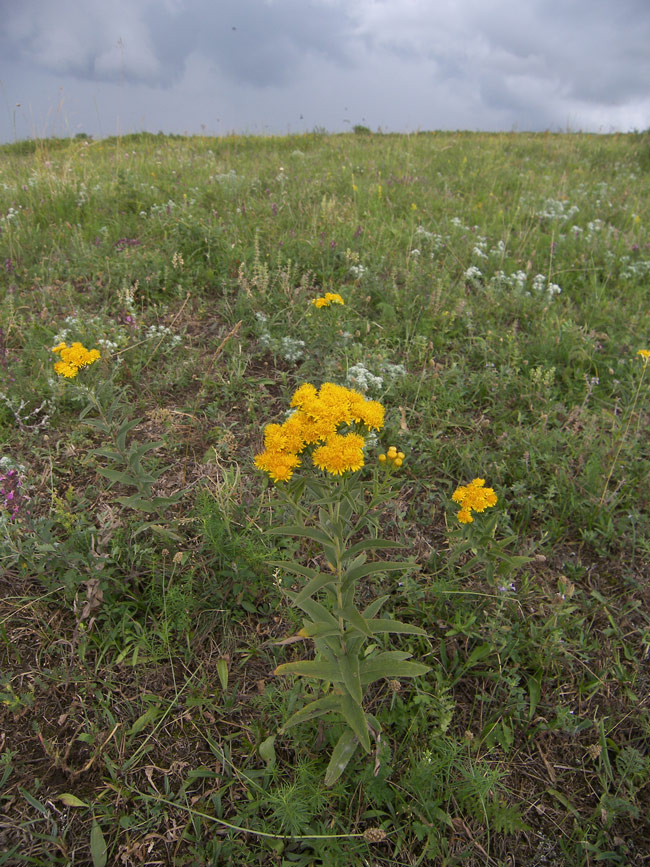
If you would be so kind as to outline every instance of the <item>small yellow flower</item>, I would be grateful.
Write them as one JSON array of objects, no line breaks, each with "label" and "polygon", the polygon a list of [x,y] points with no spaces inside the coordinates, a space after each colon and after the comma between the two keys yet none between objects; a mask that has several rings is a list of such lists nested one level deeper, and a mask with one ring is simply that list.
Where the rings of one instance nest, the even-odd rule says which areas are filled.
[{"label": "small yellow flower", "polygon": [[97,349],[89,350],[85,348],[81,342],[75,342],[70,346],[62,342],[51,350],[59,354],[61,360],[55,363],[54,368],[56,373],[68,378],[74,378],[80,369],[93,363],[101,357]]},{"label": "small yellow flower", "polygon": [[324,307],[328,307],[333,304],[344,305],[345,301],[339,293],[334,293],[328,292],[323,296],[312,300],[312,304],[319,309]]},{"label": "small yellow flower", "polygon": [[471,483],[465,486],[459,486],[452,495],[452,500],[460,505],[460,510],[457,517],[461,523],[469,523],[473,521],[470,511],[482,512],[487,508],[495,505],[497,501],[497,497],[493,489],[484,487],[485,483],[485,479],[479,478],[475,478]]},{"label": "small yellow flower", "polygon": [[358,434],[339,435],[335,433],[327,439],[325,444],[315,449],[312,457],[315,466],[334,475],[341,475],[348,471],[355,471],[361,468],[364,464],[363,447],[365,443],[364,437]]},{"label": "small yellow flower", "polygon": [[644,365],[648,363],[649,360],[650,362],[650,350],[646,349],[642,349],[638,350],[637,355],[640,356],[643,361]]}]

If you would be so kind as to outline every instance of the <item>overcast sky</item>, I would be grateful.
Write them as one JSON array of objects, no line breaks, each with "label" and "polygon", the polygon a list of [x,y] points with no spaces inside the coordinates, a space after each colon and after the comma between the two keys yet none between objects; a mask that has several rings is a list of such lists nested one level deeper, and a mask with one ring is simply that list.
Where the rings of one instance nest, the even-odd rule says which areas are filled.
[{"label": "overcast sky", "polygon": [[408,132],[420,129],[625,131],[650,128],[650,0],[0,0],[0,141],[84,132],[97,137],[143,131],[199,134],[304,132],[319,127],[336,133],[360,124],[388,132]]}]

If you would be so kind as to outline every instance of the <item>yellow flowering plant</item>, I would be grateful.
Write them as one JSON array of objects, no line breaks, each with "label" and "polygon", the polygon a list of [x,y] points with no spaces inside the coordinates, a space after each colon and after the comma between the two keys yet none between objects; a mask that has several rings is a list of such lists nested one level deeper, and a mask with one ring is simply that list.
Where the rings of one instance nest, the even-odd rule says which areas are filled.
[{"label": "yellow flowering plant", "polygon": [[[292,414],[281,424],[267,424],[264,433],[265,450],[255,457],[255,465],[269,475],[299,520],[273,531],[311,540],[322,550],[317,568],[290,561],[273,561],[270,565],[304,582],[302,588],[288,592],[289,600],[305,614],[299,637],[313,642],[315,658],[280,664],[274,673],[300,676],[320,682],[319,694],[284,722],[280,734],[300,723],[322,717],[342,721],[345,727],[335,746],[324,778],[327,786],[338,780],[360,744],[366,753],[371,752],[371,739],[379,746],[382,725],[364,708],[364,698],[375,681],[423,675],[430,667],[409,660],[410,652],[380,649],[376,636],[388,633],[427,635],[422,628],[378,615],[390,597],[384,594],[363,607],[357,606],[357,585],[362,579],[408,568],[409,563],[390,561],[367,561],[370,552],[402,546],[374,535],[373,511],[392,497],[390,475],[382,472],[381,463],[375,465],[371,487],[359,474],[365,464],[369,434],[384,427],[384,406],[340,385],[325,383],[318,389],[307,382],[299,387],[291,399]],[[406,456],[390,448],[392,466],[399,466]],[[298,467],[306,471],[293,476]]]},{"label": "yellow flowering plant", "polygon": [[[131,441],[127,446],[127,436],[143,419],[131,419],[123,390],[116,389],[111,376],[97,383],[88,384],[78,381],[66,387],[74,387],[88,401],[78,416],[85,424],[99,431],[107,439],[103,446],[91,450],[93,454],[106,460],[110,465],[96,468],[97,473],[109,480],[110,485],[117,483],[135,488],[135,492],[127,496],[119,496],[115,499],[123,505],[138,511],[157,516],[158,520],[150,521],[140,525],[138,532],[151,529],[163,536],[177,540],[181,537],[173,530],[174,521],[165,520],[165,511],[181,497],[180,491],[168,497],[154,496],[153,485],[166,469],[152,470],[143,465],[143,459],[151,450],[163,446],[162,442],[139,443]],[[59,360],[54,365],[55,372],[66,380],[75,380],[80,370],[91,365],[101,357],[97,349],[88,349],[80,342],[75,342],[68,346],[64,341],[52,348],[52,352],[59,355]],[[97,413],[95,418],[88,417],[91,412]]]}]

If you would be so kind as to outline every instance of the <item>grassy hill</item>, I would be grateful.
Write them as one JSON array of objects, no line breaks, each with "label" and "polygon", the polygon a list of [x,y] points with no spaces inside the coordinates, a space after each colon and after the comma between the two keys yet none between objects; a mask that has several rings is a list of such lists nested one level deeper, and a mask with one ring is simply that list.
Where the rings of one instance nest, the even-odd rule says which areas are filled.
[{"label": "grassy hill", "polygon": [[[649,356],[650,344],[650,142],[647,135],[445,134],[202,138],[152,136],[22,142],[0,148],[0,848],[0,864],[490,865],[642,865],[650,848],[650,676]],[[364,655],[400,649],[430,668],[426,675],[378,680],[364,695],[364,708],[383,728],[370,754],[356,751],[338,780],[326,788],[323,778],[343,723],[328,716],[277,734],[282,723],[309,700],[332,693],[329,684],[273,674],[278,665],[313,655],[313,643],[299,634],[304,615],[289,601],[304,583],[278,561],[328,571],[315,538],[280,529],[297,521],[287,493],[308,498],[320,478],[343,503],[350,476],[366,500],[382,485],[393,494],[371,510],[367,532],[401,545],[402,570],[382,570],[383,550],[374,550],[356,591],[364,606],[383,595],[390,615],[426,633],[373,637]],[[291,481],[274,483],[254,465],[267,425],[283,423],[298,386],[340,384],[385,407],[385,423],[364,448],[364,467],[339,479],[313,466],[306,449]],[[478,477],[495,491],[497,504],[460,524],[453,492]],[[53,367],[75,341],[101,356],[67,377]],[[401,467],[377,462],[391,444],[405,455]],[[338,294],[345,304],[314,305],[327,292]],[[307,524],[325,520],[312,505],[302,515]]]}]

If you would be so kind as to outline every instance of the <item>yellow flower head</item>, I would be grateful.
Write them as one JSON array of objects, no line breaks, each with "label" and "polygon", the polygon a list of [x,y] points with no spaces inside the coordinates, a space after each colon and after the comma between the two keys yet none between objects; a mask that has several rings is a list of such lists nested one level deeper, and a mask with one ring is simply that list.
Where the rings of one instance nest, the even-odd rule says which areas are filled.
[{"label": "yellow flower head", "polygon": [[75,377],[80,369],[93,363],[101,357],[97,349],[87,350],[81,342],[74,342],[71,346],[67,346],[66,342],[62,342],[52,349],[52,351],[59,354],[61,360],[54,365],[55,372],[60,375],[70,378]]},{"label": "yellow flower head", "polygon": [[460,505],[460,510],[457,517],[461,523],[469,523],[473,521],[470,511],[482,512],[487,508],[495,505],[497,501],[497,497],[493,489],[484,487],[486,479],[476,478],[466,486],[459,486],[452,495],[452,500]]},{"label": "yellow flower head", "polygon": [[[255,457],[255,465],[269,474],[274,481],[287,481],[300,463],[298,455],[309,446],[315,446],[312,456],[315,466],[334,475],[357,470],[364,466],[364,435],[344,429],[357,422],[362,423],[369,429],[379,429],[384,423],[384,407],[376,401],[368,401],[359,393],[334,383],[325,382],[319,389],[309,383],[304,383],[294,392],[290,403],[295,410],[283,424],[268,424],[264,430],[265,451]],[[399,466],[404,456],[394,448],[390,459]]]},{"label": "yellow flower head", "polygon": [[334,475],[341,475],[348,471],[355,471],[361,468],[364,464],[363,448],[365,441],[363,436],[353,433],[342,435],[335,433],[327,439],[325,444],[315,449],[312,457],[315,466]]},{"label": "yellow flower head", "polygon": [[637,355],[640,356],[644,364],[647,364],[650,359],[650,350],[646,349],[642,349],[638,350]]},{"label": "yellow flower head", "polygon": [[315,299],[313,299],[312,304],[317,308],[329,307],[333,304],[344,305],[345,301],[340,294],[328,292],[325,295]]},{"label": "yellow flower head", "polygon": [[283,481],[288,481],[291,477],[295,468],[301,464],[300,458],[295,455],[279,451],[270,451],[268,450],[255,456],[254,462],[258,468],[267,472],[274,482]]}]

